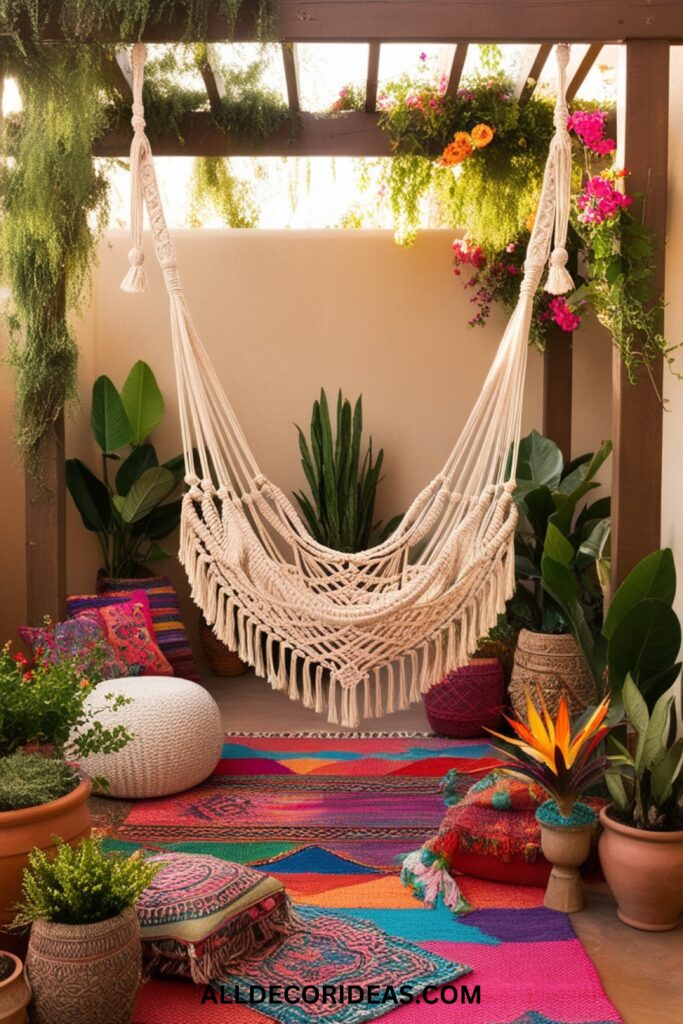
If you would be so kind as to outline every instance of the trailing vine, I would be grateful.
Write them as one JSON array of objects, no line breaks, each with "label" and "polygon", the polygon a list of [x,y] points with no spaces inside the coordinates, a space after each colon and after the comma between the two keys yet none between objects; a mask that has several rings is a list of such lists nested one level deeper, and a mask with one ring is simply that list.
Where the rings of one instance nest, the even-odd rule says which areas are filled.
[{"label": "trailing vine", "polygon": [[196,158],[193,165],[192,188],[190,208],[190,226],[201,227],[204,214],[213,210],[229,228],[254,228],[258,226],[259,214],[250,183],[238,177],[233,173],[230,160],[219,158]]},{"label": "trailing vine", "polygon": [[64,407],[75,398],[77,387],[77,346],[68,319],[69,312],[78,308],[95,258],[95,248],[108,213],[106,180],[91,159],[92,143],[104,127],[103,110],[99,97],[99,64],[97,54],[89,47],[63,44],[25,48],[23,53],[5,52],[5,67],[17,80],[24,105],[20,122],[5,134],[4,158],[0,172],[0,272],[11,288],[12,299],[8,314],[11,337],[9,360],[15,371],[17,415],[16,434],[19,447],[29,465],[35,468],[44,437]]}]

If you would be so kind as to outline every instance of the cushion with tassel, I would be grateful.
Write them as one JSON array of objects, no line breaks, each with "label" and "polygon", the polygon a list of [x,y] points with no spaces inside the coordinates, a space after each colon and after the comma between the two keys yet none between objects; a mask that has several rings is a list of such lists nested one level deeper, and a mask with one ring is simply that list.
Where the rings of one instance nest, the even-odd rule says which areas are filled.
[{"label": "cushion with tassel", "polygon": [[274,878],[248,867],[208,855],[176,853],[162,853],[147,858],[149,862],[163,865],[149,887],[143,892],[136,905],[143,947],[143,957],[146,973],[174,974],[189,977],[197,984],[207,984],[237,971],[242,959],[270,949],[300,927],[283,885]]}]

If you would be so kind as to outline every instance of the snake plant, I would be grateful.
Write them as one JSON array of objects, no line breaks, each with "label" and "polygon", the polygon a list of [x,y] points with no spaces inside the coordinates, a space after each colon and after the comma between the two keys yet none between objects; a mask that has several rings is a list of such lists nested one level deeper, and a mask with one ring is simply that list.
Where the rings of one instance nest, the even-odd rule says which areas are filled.
[{"label": "snake plant", "polygon": [[[334,435],[326,392],[321,388],[320,398],[314,402],[310,428],[310,443],[306,438],[302,429],[297,426],[303,469],[311,491],[311,498],[301,490],[294,494],[311,533],[318,542],[334,550],[349,553],[364,550],[371,546],[373,536],[380,530],[381,523],[374,523],[375,500],[384,454],[381,448],[374,457],[371,437],[364,455],[361,456],[363,423],[362,398],[357,398],[353,411],[349,399],[344,399],[340,388],[337,396],[336,415],[336,430]],[[395,529],[401,517],[397,515],[380,532],[380,540]]]}]

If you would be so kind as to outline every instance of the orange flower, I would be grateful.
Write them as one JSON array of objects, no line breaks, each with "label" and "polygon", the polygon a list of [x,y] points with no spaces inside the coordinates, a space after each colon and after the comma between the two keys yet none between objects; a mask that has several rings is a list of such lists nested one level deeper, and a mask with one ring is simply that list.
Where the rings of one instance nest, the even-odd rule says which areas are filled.
[{"label": "orange flower", "polygon": [[87,678],[83,677],[80,681],[79,684],[80,688],[84,689],[90,687],[90,682]]},{"label": "orange flower", "polygon": [[454,166],[463,162],[473,151],[472,141],[468,132],[459,132],[454,135],[454,140],[445,148],[438,161],[441,166]]},{"label": "orange flower", "polygon": [[492,141],[494,134],[494,130],[490,126],[483,123],[475,125],[471,132],[471,143],[477,148],[482,148],[486,146]]},{"label": "orange flower", "polygon": [[527,230],[531,232],[534,226],[535,221],[538,207],[537,203],[533,210],[529,215],[526,222],[526,226]]}]

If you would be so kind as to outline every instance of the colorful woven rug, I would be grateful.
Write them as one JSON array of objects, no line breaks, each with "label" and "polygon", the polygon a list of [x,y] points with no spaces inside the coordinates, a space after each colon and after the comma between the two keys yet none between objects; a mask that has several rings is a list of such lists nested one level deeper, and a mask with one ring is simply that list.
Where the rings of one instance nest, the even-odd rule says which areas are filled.
[{"label": "colorful woven rug", "polygon": [[[398,857],[415,848],[438,827],[444,811],[438,782],[453,767],[476,778],[494,763],[488,744],[424,737],[360,738],[230,737],[217,773],[201,787],[180,796],[137,803],[107,845],[120,849],[147,848],[205,852],[256,866],[282,880],[294,902],[305,907],[339,911],[357,920],[371,922],[390,935],[421,947],[425,952],[473,969],[461,981],[480,1001],[464,1004],[414,1002],[391,1010],[390,1024],[451,1024],[459,1012],[466,1024],[616,1024],[621,1018],[606,997],[592,963],[574,933],[568,916],[543,908],[543,890],[460,878],[462,891],[476,911],[458,919],[443,907],[431,911],[415,901],[399,880]],[[248,1006],[201,1004],[201,991],[185,981],[153,980],[140,990],[134,1024],[266,1024],[274,1019],[298,1024],[298,1018],[279,1016],[275,1005]]]}]

